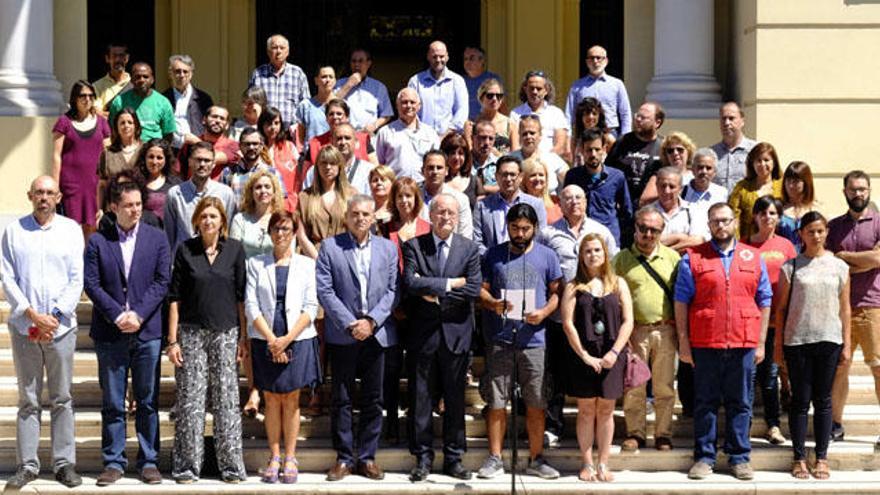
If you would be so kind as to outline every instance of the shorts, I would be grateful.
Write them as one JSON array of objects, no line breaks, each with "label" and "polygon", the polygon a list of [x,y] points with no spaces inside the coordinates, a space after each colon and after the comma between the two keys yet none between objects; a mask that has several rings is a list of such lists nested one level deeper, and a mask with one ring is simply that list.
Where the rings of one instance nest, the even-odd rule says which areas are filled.
[{"label": "shorts", "polygon": [[876,367],[880,366],[880,308],[868,307],[852,308],[851,321],[852,325],[851,346],[853,352],[860,344],[865,362],[869,367]]},{"label": "shorts", "polygon": [[[480,381],[480,394],[490,409],[502,409],[506,407],[510,397],[510,389],[513,366],[513,347],[507,344],[493,343],[488,344],[486,351],[486,370]],[[527,407],[539,409],[546,408],[547,396],[545,374],[545,347],[517,349],[517,380],[520,386],[522,397]]]}]

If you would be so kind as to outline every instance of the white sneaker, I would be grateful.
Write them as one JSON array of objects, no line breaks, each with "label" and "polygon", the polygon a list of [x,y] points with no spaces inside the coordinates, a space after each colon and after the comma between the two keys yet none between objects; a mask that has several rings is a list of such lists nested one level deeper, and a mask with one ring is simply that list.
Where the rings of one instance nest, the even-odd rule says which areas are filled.
[{"label": "white sneaker", "polygon": [[556,448],[560,446],[559,438],[557,435],[549,431],[544,431],[543,443],[545,448]]}]

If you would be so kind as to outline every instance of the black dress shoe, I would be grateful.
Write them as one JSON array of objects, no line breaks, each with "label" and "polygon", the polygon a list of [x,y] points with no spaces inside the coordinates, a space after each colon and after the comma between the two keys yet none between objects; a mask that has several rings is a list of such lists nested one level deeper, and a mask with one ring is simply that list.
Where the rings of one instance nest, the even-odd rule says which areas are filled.
[{"label": "black dress shoe", "polygon": [[82,485],[82,479],[79,474],[76,473],[74,465],[70,464],[66,464],[59,469],[55,474],[55,477],[58,482],[70,488]]},{"label": "black dress shoe", "polygon": [[444,466],[443,473],[448,476],[463,480],[470,480],[472,476],[472,472],[464,468],[461,462],[456,462]]}]

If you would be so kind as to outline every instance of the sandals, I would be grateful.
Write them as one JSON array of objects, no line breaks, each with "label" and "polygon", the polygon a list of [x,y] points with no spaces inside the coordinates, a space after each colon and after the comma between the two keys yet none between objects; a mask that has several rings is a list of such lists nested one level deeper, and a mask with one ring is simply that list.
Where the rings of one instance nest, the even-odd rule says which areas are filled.
[{"label": "sandals", "polygon": [[261,480],[262,482],[271,484],[278,483],[279,479],[279,471],[281,467],[281,456],[273,456],[270,460],[268,466],[263,472]]},{"label": "sandals", "polygon": [[291,456],[285,458],[283,471],[281,475],[281,482],[285,484],[292,484],[297,482],[298,476],[298,462],[295,457]]},{"label": "sandals", "polygon": [[807,468],[806,460],[796,460],[792,462],[791,469],[791,474],[795,479],[804,480],[809,479],[810,473]]},{"label": "sandals", "polygon": [[597,479],[602,482],[610,482],[614,481],[614,476],[610,470],[609,470],[607,465],[603,463],[599,463],[597,466]]},{"label": "sandals", "polygon": [[828,463],[826,459],[817,460],[814,466],[811,471],[813,477],[818,480],[826,480],[830,478],[830,471]]},{"label": "sandals", "polygon": [[595,468],[592,464],[585,464],[582,468],[578,475],[578,480],[586,482],[593,482],[597,481],[596,473]]}]

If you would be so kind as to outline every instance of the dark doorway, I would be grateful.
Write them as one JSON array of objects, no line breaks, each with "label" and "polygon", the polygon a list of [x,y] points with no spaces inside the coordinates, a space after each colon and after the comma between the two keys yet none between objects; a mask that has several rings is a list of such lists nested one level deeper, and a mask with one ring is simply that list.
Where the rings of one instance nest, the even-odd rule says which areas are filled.
[{"label": "dark doorway", "polygon": [[128,44],[131,64],[139,61],[148,62],[155,70],[155,0],[149,0],[134,2],[121,2],[114,0],[88,0],[87,11],[88,45],[88,81],[94,81],[106,75],[107,69],[104,59],[106,45],[111,42]]},{"label": "dark doorway", "polygon": [[609,63],[606,69],[607,73],[619,78],[623,78],[624,62],[623,46],[624,18],[624,2],[619,0],[580,0],[580,48],[579,73],[582,78],[588,73],[585,62],[586,52],[592,45],[601,45],[606,49],[609,59]]},{"label": "dark doorway", "polygon": [[290,61],[304,69],[314,92],[313,77],[319,65],[333,65],[339,78],[349,74],[349,54],[354,48],[361,47],[370,50],[374,63],[370,74],[386,84],[393,99],[396,92],[406,84],[410,76],[428,66],[425,59],[428,44],[435,39],[443,40],[447,44],[450,55],[450,69],[462,74],[462,53],[466,45],[480,43],[480,0],[451,0],[443,2],[417,2],[397,0],[376,0],[368,1],[346,0],[263,0],[257,3],[257,64],[267,63],[266,40],[272,34],[281,33],[291,41]]}]

